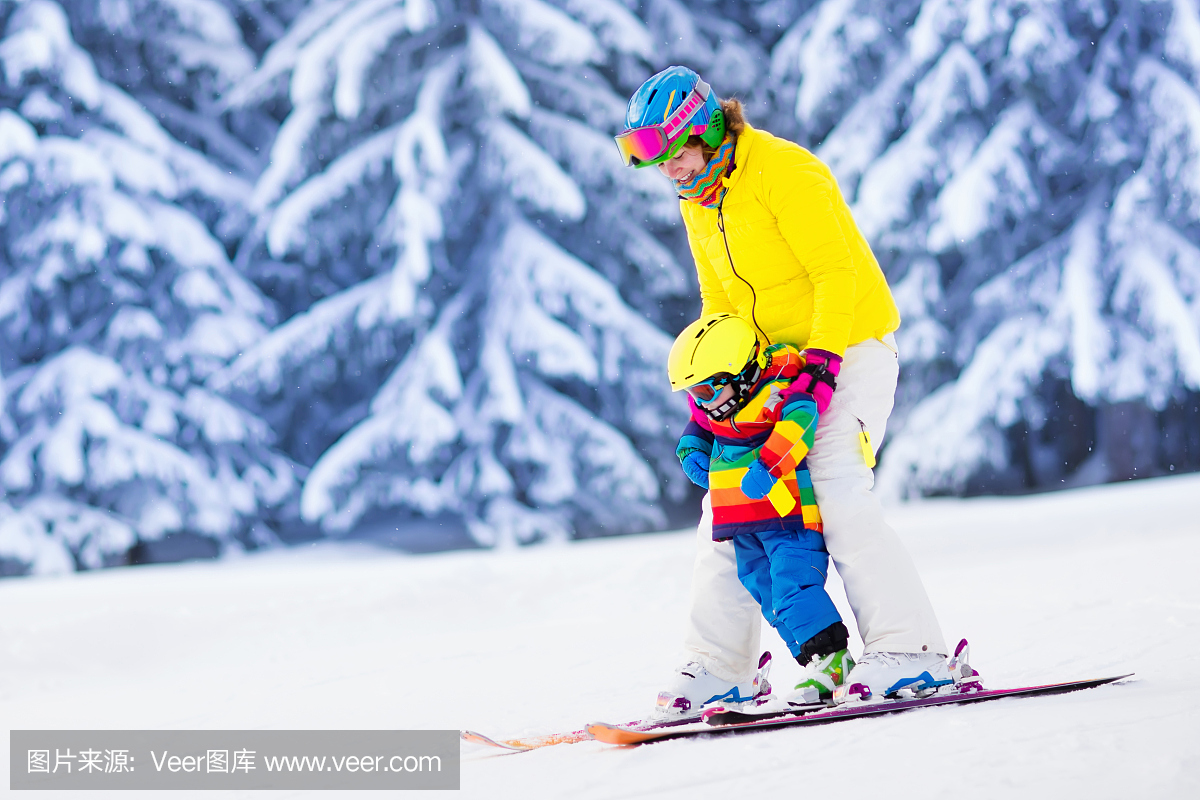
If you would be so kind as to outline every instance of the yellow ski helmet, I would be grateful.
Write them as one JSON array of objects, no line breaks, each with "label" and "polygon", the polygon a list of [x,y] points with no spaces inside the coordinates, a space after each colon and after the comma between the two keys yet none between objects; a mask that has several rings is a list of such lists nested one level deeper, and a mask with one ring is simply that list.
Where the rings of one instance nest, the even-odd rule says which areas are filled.
[{"label": "yellow ski helmet", "polygon": [[709,380],[716,376],[728,376],[740,397],[748,386],[739,386],[747,383],[751,386],[758,376],[758,369],[750,370],[754,375],[748,374],[747,367],[753,366],[761,368],[763,359],[753,327],[740,317],[725,312],[705,316],[686,327],[675,340],[668,358],[668,374],[673,391],[680,391]]}]

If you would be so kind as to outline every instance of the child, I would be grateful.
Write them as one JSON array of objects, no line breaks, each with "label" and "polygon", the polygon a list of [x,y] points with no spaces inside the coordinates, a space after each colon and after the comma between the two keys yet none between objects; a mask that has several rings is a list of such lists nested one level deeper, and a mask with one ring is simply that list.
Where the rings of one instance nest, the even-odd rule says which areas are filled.
[{"label": "child", "polygon": [[714,518],[713,539],[734,541],[739,578],[806,673],[788,702],[800,705],[828,700],[854,664],[847,651],[848,632],[824,587],[828,566],[820,516],[804,459],[813,442],[819,416],[812,394],[788,390],[805,364],[803,354],[785,343],[760,348],[754,329],[741,317],[723,313],[704,316],[686,328],[675,341],[669,356],[668,371],[673,390],[689,392],[692,417],[676,449],[685,473],[694,483],[709,490]]}]

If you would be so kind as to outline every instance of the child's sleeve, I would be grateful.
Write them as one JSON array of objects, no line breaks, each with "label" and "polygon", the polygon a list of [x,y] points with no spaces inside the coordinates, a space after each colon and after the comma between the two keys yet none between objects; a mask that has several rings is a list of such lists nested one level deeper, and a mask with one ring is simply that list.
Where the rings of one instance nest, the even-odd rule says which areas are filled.
[{"label": "child's sleeve", "polygon": [[706,455],[711,456],[714,437],[712,433],[701,426],[696,420],[692,418],[686,427],[677,446],[676,454],[681,462],[692,452],[701,451]]},{"label": "child's sleeve", "polygon": [[818,418],[817,406],[811,394],[803,392],[797,392],[787,396],[780,411],[780,417],[767,441],[760,448],[759,457],[774,477],[780,478],[792,472],[805,457],[813,444]]}]

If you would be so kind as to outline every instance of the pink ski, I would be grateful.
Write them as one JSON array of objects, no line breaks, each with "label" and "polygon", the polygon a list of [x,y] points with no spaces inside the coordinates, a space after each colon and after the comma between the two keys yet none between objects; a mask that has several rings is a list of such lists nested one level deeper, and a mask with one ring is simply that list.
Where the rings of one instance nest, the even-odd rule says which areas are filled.
[{"label": "pink ski", "polygon": [[757,715],[714,709],[705,712],[701,722],[668,730],[638,730],[631,727],[598,723],[588,726],[587,731],[597,740],[612,744],[626,745],[706,734],[742,732],[792,726],[826,724],[850,719],[901,712],[938,705],[959,705],[1008,698],[1058,694],[1092,688],[1129,678],[1132,674],[1011,689],[957,691],[957,687],[943,693],[907,699],[885,699],[853,703],[816,710],[796,710]]}]

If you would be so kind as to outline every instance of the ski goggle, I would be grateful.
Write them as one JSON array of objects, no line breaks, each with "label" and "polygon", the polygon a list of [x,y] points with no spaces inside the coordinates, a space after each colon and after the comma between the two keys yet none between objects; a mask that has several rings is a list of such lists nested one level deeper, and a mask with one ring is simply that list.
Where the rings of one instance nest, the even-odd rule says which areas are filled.
[{"label": "ski goggle", "polygon": [[711,402],[725,386],[732,382],[734,376],[727,373],[722,373],[686,388],[689,395],[698,402],[703,403]]},{"label": "ski goggle", "polygon": [[[662,123],[633,128],[616,136],[615,140],[625,165],[641,167],[661,163],[677,153],[687,138],[682,135],[687,123],[704,105],[710,93],[710,86],[700,79],[682,105]],[[707,128],[706,124],[692,126],[692,133],[702,134]]]}]

